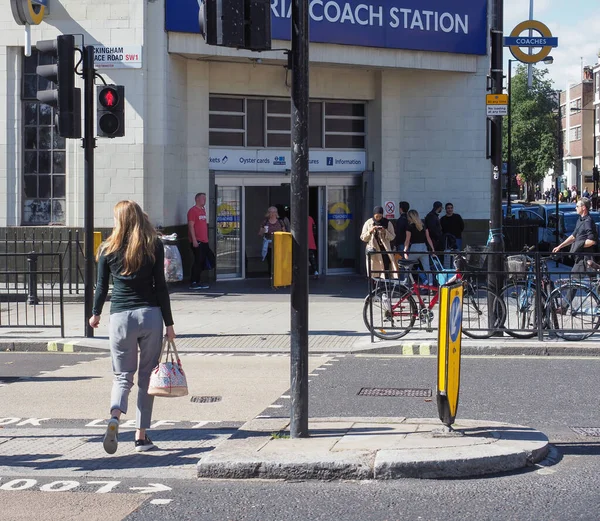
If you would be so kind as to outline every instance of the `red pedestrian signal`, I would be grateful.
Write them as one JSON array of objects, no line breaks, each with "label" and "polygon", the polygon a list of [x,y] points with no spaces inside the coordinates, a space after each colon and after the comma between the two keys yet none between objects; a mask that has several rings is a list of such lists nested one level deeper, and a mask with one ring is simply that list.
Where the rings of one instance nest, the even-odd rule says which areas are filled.
[{"label": "red pedestrian signal", "polygon": [[106,85],[98,87],[97,96],[98,103],[97,108],[97,133],[98,137],[114,138],[124,136],[125,132],[124,105],[124,86],[120,85]]}]

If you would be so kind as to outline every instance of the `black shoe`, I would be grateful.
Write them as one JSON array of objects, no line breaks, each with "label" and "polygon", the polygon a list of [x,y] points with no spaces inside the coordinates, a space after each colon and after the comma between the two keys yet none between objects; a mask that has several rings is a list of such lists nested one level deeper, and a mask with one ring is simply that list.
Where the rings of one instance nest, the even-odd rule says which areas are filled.
[{"label": "black shoe", "polygon": [[103,439],[103,446],[105,451],[109,454],[113,454],[117,451],[118,443],[118,436],[119,422],[118,418],[114,417],[109,420],[107,427],[106,432]]},{"label": "black shoe", "polygon": [[136,440],[135,443],[135,451],[138,452],[143,452],[151,450],[157,448],[146,434],[145,439],[141,440]]}]

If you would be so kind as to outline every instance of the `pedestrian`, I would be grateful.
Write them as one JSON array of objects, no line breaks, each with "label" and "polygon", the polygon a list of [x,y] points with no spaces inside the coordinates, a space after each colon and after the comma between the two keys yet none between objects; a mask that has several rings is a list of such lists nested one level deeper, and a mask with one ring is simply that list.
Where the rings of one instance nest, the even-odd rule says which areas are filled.
[{"label": "pedestrian", "polygon": [[404,244],[406,237],[406,231],[408,227],[407,213],[411,207],[407,201],[401,201],[399,204],[399,216],[396,222],[395,227],[395,249],[398,251],[403,251]]},{"label": "pedestrian", "polygon": [[[455,241],[456,249],[462,250],[462,234],[464,230],[464,222],[460,214],[454,213],[453,203],[447,202],[445,206],[446,214],[440,218],[440,224],[444,235],[448,234],[454,237]],[[448,245],[444,245],[445,248]]]},{"label": "pedestrian", "polygon": [[309,255],[310,273],[313,277],[318,278],[319,276],[318,268],[317,251],[317,247],[314,234],[315,224],[313,219],[309,214],[308,219],[308,239]]},{"label": "pedestrian", "polygon": [[211,267],[214,267],[214,255],[210,249],[208,241],[208,225],[205,207],[206,201],[206,194],[201,192],[196,194],[195,199],[195,205],[189,209],[187,214],[188,228],[188,237],[190,241],[193,257],[193,262],[191,270],[191,283],[189,289],[194,290],[208,289],[209,285],[201,283],[201,275],[206,266],[207,259]]},{"label": "pedestrian", "polygon": [[169,295],[164,274],[164,250],[156,231],[151,225],[147,216],[135,201],[120,201],[114,208],[114,229],[106,241],[100,245],[97,256],[98,275],[93,308],[89,323],[92,328],[98,328],[103,307],[107,296],[110,275],[113,281],[109,326],[109,341],[114,377],[111,395],[110,417],[102,445],[107,453],[113,454],[117,451],[120,415],[127,413],[129,393],[133,385],[134,375],[138,369],[138,389],[134,451],[143,452],[156,448],[145,431],[150,427],[154,397],[147,394],[151,372],[158,364],[162,347],[163,331],[163,321],[166,328],[166,337],[172,341],[175,337]]},{"label": "pedestrian", "polygon": [[[584,273],[588,271],[588,261],[593,261],[593,254],[596,251],[598,243],[598,231],[595,223],[589,214],[591,203],[588,198],[582,198],[576,205],[576,209],[579,219],[572,234],[568,237],[560,244],[553,249],[553,253],[556,253],[566,246],[571,245],[570,252],[572,253],[583,252],[585,255],[576,256],[574,265],[571,272],[579,277]],[[566,312],[570,303],[575,295],[576,290],[570,290],[565,301],[563,301],[562,306],[556,311],[562,314]]]},{"label": "pedestrian", "polygon": [[383,216],[383,207],[377,205],[373,211],[373,217],[368,219],[363,226],[360,237],[363,242],[367,243],[366,251],[367,255],[367,266],[370,260],[371,273],[375,272],[374,278],[397,278],[397,268],[395,258],[391,253],[385,254],[368,254],[374,252],[391,252],[391,242],[395,237],[394,226],[390,221]]},{"label": "pedestrian", "polygon": [[443,234],[439,218],[439,214],[441,213],[443,205],[440,201],[435,201],[432,209],[426,216],[424,221],[426,229],[428,230],[431,239],[432,251],[441,251],[445,248],[442,243],[442,236]]},{"label": "pedestrian", "polygon": [[407,213],[408,225],[404,247],[405,258],[412,260],[419,260],[426,274],[428,284],[432,285],[432,278],[427,244],[434,251],[434,244],[428,229],[421,219],[417,211],[413,209]]},{"label": "pedestrian", "polygon": [[271,273],[272,267],[272,243],[275,232],[283,232],[287,231],[284,220],[280,217],[277,209],[274,205],[268,208],[266,215],[257,234],[263,238],[262,256],[262,260],[267,261],[269,273]]}]

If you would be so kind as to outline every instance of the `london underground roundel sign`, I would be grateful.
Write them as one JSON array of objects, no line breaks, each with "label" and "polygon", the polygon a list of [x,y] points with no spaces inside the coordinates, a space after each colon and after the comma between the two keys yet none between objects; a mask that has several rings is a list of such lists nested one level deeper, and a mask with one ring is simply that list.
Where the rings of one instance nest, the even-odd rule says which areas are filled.
[{"label": "london underground roundel sign", "polygon": [[10,0],[12,13],[15,20],[19,25],[39,25],[43,20],[45,13],[48,0]]},{"label": "london underground roundel sign", "polygon": [[[543,60],[548,56],[553,48],[558,46],[558,38],[552,36],[550,29],[544,23],[534,20],[527,20],[518,24],[512,31],[509,37],[504,37],[504,46],[508,47],[515,58],[521,62],[533,64]],[[539,51],[531,55],[521,49],[522,47],[531,48],[539,48]],[[521,36],[522,32],[532,30],[540,35],[538,36]]]}]

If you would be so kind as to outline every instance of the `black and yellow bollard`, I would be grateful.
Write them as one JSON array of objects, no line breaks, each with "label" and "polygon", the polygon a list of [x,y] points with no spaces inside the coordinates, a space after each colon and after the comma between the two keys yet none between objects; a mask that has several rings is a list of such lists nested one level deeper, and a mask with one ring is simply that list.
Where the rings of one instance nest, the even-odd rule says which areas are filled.
[{"label": "black and yellow bollard", "polygon": [[458,405],[460,382],[461,345],[462,323],[462,309],[463,287],[462,282],[447,286],[441,286],[439,290],[440,300],[440,319],[438,339],[438,367],[437,404],[440,419],[449,429],[454,422]]},{"label": "black and yellow bollard", "polygon": [[292,234],[289,232],[275,232],[273,235],[273,278],[272,283],[273,287],[281,287],[290,286],[292,282]]}]

